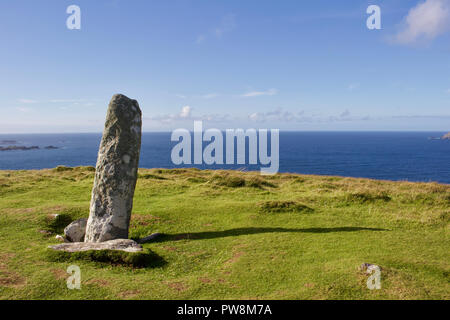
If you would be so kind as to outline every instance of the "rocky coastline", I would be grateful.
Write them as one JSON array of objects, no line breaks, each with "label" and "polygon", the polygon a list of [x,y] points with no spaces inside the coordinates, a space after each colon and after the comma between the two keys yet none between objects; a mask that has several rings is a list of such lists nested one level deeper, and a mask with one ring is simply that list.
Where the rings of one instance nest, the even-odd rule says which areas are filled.
[{"label": "rocky coastline", "polygon": [[[38,146],[31,146],[29,147],[25,146],[9,145],[11,146],[4,147],[0,146],[0,151],[22,151],[37,150],[41,148]],[[50,150],[59,149],[58,147],[52,146],[47,146],[42,149]]]}]

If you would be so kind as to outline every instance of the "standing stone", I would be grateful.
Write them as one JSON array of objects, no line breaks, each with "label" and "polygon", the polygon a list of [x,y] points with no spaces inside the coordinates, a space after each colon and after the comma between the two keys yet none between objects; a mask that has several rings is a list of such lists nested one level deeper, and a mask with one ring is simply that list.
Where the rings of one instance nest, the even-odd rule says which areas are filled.
[{"label": "standing stone", "polygon": [[136,184],[141,142],[142,115],[137,101],[130,99],[123,95],[118,94],[113,96],[108,108],[105,126],[98,156],[94,183],[90,207],[90,213],[86,229],[85,242],[102,242],[117,239],[127,239],[134,194]]}]

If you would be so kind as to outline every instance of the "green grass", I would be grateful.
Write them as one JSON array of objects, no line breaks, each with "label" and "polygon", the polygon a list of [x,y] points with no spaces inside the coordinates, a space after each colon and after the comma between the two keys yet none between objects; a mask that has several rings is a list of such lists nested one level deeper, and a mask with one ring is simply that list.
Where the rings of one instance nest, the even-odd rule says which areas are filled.
[{"label": "green grass", "polygon": [[[146,244],[142,255],[122,255],[116,252],[90,252],[77,255],[49,253],[47,246],[58,243],[55,238],[69,221],[88,216],[94,169],[89,167],[68,168],[60,167],[51,170],[29,171],[0,171],[0,299],[346,299],[450,299],[450,240],[449,236],[450,186],[433,183],[396,182],[334,177],[281,174],[273,176],[261,176],[256,172],[206,171],[191,169],[140,169],[130,229],[130,238],[138,239],[155,232],[165,234],[157,242]],[[372,290],[366,288],[367,276],[358,269],[363,262],[381,265],[382,290]],[[66,288],[67,266],[77,264],[82,272],[81,290],[70,290]]]},{"label": "green grass", "polygon": [[135,268],[142,268],[159,267],[164,265],[165,261],[148,249],[146,249],[141,252],[127,252],[116,250],[92,250],[77,252],[72,252],[56,251],[51,249],[47,249],[47,255],[48,261],[57,262],[71,262],[76,263],[79,261],[96,262],[100,266],[107,264],[121,266],[129,266]]}]

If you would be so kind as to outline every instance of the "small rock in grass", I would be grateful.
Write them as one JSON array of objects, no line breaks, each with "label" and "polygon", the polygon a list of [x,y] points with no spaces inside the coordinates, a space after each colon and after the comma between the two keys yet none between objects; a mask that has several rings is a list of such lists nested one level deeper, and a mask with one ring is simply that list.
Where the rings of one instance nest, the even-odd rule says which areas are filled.
[{"label": "small rock in grass", "polygon": [[154,233],[150,235],[143,238],[137,241],[141,244],[149,242],[156,239],[157,238],[163,235],[161,234],[163,233]]},{"label": "small rock in grass", "polygon": [[65,228],[64,231],[65,238],[71,242],[83,242],[84,240],[87,222],[87,218],[82,218],[74,221]]},{"label": "small rock in grass", "polygon": [[378,265],[367,263],[362,263],[360,267],[360,270],[365,272],[369,272],[375,269],[379,268],[381,271],[381,267],[378,266]]},{"label": "small rock in grass", "polygon": [[56,237],[56,241],[57,240],[61,242],[66,242],[66,239],[60,235],[56,235],[55,239]]}]

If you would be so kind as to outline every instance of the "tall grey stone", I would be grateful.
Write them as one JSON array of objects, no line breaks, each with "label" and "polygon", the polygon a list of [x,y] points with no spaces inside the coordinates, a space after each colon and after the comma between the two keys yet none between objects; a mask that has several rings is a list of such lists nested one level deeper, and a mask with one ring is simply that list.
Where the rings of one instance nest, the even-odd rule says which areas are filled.
[{"label": "tall grey stone", "polygon": [[141,142],[142,114],[137,101],[130,99],[123,95],[118,94],[113,96],[108,108],[105,126],[98,156],[94,183],[90,207],[90,211],[84,242],[102,242],[117,239],[127,239],[134,194],[137,178]]}]

